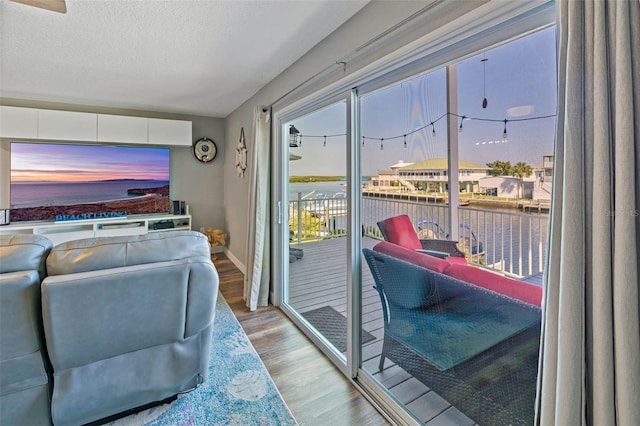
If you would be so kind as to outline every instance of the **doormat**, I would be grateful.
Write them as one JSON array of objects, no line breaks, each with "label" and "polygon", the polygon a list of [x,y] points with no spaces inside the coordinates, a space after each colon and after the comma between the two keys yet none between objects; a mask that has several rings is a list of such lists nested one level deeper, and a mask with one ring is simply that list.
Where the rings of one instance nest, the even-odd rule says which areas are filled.
[{"label": "doormat", "polygon": [[[314,328],[328,340],[341,352],[346,352],[347,344],[347,318],[330,306],[324,306],[313,310],[305,312],[301,314]],[[363,329],[361,339],[363,345],[376,339],[372,334]]]}]

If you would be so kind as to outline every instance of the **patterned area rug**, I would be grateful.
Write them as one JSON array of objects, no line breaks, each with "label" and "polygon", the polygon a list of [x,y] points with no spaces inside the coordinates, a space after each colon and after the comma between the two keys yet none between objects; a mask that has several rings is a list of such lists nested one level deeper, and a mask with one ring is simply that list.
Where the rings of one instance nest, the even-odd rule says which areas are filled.
[{"label": "patterned area rug", "polygon": [[216,311],[209,369],[209,379],[195,390],[180,396],[172,403],[154,407],[109,423],[114,426],[163,425],[257,425],[261,426],[282,425],[298,425],[279,393],[263,364],[224,298],[219,293]]},{"label": "patterned area rug", "polygon": [[[301,315],[341,352],[346,352],[347,344],[346,334],[347,332],[347,321],[345,316],[330,306],[323,306],[323,307],[302,313]],[[362,345],[375,340],[375,337],[365,330],[362,330]]]}]

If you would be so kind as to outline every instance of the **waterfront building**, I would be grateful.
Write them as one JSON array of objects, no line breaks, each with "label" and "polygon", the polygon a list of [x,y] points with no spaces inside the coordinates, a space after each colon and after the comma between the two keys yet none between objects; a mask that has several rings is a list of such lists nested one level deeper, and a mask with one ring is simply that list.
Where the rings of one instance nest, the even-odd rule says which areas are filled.
[{"label": "waterfront building", "polygon": [[536,178],[533,174],[532,177],[524,178],[521,183],[520,179],[512,176],[493,176],[480,178],[479,183],[479,192],[487,195],[514,199],[519,198],[532,199],[536,180]]},{"label": "waterfront building", "polygon": [[[401,161],[390,167],[390,170],[380,171],[377,177],[372,178],[372,186],[380,190],[418,191],[443,193],[448,191],[448,158],[435,158],[413,163],[405,163]],[[488,167],[459,159],[458,163],[460,192],[479,192],[479,179],[487,177]]]},{"label": "waterfront building", "polygon": [[400,178],[399,174],[399,170],[403,168],[415,164],[413,163],[407,163],[400,159],[396,164],[390,166],[390,170],[380,170],[377,177],[372,177],[369,186],[375,187],[375,189],[383,191],[404,190],[415,190],[415,187],[410,183],[405,180]]},{"label": "waterfront building", "polygon": [[543,158],[542,164],[538,164],[533,167],[535,181],[532,198],[537,201],[550,202],[551,198],[553,175],[554,155],[544,155]]}]

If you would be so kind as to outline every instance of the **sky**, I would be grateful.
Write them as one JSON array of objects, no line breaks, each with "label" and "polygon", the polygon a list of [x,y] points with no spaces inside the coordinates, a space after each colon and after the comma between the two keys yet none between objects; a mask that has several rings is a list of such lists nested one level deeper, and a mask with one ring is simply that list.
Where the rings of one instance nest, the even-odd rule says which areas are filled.
[{"label": "sky", "polygon": [[[463,60],[457,64],[458,82],[458,115],[475,118],[463,120],[463,131],[458,133],[460,159],[484,165],[495,160],[516,162],[523,161],[534,166],[542,163],[542,156],[553,154],[556,106],[555,28],[551,27]],[[445,68],[441,68],[361,97],[361,134],[368,137],[361,147],[361,160],[363,176],[374,175],[399,161],[416,162],[432,158],[443,158],[447,156],[447,128],[446,117],[438,119],[447,113]],[[303,136],[302,145],[290,151],[303,158],[290,163],[290,176],[321,175],[346,175],[346,136],[328,137],[324,146],[324,138],[310,136],[339,135],[346,133],[346,103],[341,102],[291,121]],[[543,116],[553,116],[549,118],[523,121],[512,121]],[[507,118],[507,138],[502,137]],[[486,109],[481,106],[486,96],[488,103]],[[493,123],[477,119],[499,120]],[[458,127],[461,118],[456,118]]]},{"label": "sky", "polygon": [[11,150],[11,183],[43,181],[64,182],[83,182],[114,179],[169,180],[169,172],[170,150],[166,148],[144,147],[127,147],[95,145],[12,143]]}]

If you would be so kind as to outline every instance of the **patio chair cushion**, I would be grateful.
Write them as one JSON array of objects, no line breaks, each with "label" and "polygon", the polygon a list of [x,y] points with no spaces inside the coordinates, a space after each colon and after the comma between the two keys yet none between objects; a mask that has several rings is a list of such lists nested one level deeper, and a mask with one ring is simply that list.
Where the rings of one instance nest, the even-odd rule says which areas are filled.
[{"label": "patio chair cushion", "polygon": [[405,248],[389,242],[384,241],[377,244],[372,250],[383,253],[428,269],[437,272],[442,273],[451,266],[451,263],[447,260],[442,259],[420,252]]},{"label": "patio chair cushion", "polygon": [[516,280],[500,275],[475,267],[464,265],[453,264],[443,272],[444,274],[473,284],[521,301],[533,305],[540,307],[542,300],[542,287],[532,284]]},{"label": "patio chair cushion", "polygon": [[423,249],[422,244],[419,239],[411,221],[408,215],[400,215],[383,220],[386,235],[386,239],[390,242],[409,249]]}]

